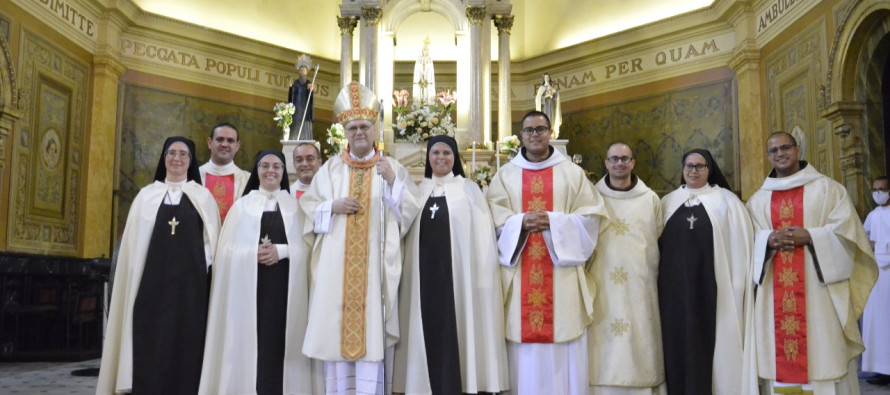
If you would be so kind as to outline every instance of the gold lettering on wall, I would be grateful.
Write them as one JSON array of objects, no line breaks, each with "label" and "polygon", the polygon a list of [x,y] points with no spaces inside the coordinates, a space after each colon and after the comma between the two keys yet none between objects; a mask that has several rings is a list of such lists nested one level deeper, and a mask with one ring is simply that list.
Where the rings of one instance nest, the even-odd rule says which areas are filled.
[{"label": "gold lettering on wall", "polygon": [[806,1],[807,0],[776,0],[771,3],[762,11],[758,13],[757,26],[757,33],[760,34],[784,16],[793,8],[797,5]]},{"label": "gold lettering on wall", "polygon": [[[162,64],[215,77],[221,77],[229,80],[246,83],[257,86],[277,88],[288,88],[293,82],[295,77],[290,75],[273,70],[265,69],[261,66],[219,57],[201,54],[199,50],[192,49],[178,48],[173,45],[147,42],[129,38],[121,38],[120,43],[120,49],[122,56],[146,61],[157,64]],[[322,82],[316,84],[319,89],[313,94],[317,97],[325,98],[330,96],[331,88],[326,84]]]},{"label": "gold lettering on wall", "polygon": [[83,11],[73,6],[69,1],[61,0],[31,0],[50,12],[59,19],[64,21],[73,28],[83,35],[94,41],[97,41],[96,31],[97,27],[94,17],[89,16]]},{"label": "gold lettering on wall", "polygon": [[[615,61],[604,62],[604,64],[595,64],[584,69],[561,75],[552,75],[552,81],[560,90],[571,90],[648,73],[672,66],[720,55],[728,55],[724,48],[734,48],[734,38],[730,35],[725,34],[720,36],[705,39],[700,41],[682,44],[674,46],[658,48],[653,51]],[[533,90],[537,89],[540,84],[535,84]]]}]

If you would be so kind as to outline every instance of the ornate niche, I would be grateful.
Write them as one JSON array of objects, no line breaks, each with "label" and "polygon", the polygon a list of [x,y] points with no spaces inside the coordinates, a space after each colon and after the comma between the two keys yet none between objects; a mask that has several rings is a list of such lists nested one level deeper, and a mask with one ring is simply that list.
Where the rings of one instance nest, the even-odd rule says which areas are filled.
[{"label": "ornate niche", "polygon": [[7,238],[9,250],[33,253],[70,255],[76,253],[79,238],[78,227],[80,214],[82,173],[89,83],[89,66],[30,31],[23,29],[21,49],[21,120],[12,138],[9,211]]}]

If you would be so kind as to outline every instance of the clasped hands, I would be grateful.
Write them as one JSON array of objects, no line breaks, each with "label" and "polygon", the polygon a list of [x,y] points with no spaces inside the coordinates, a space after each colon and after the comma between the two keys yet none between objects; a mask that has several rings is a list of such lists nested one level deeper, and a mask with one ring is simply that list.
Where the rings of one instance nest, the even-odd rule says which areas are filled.
[{"label": "clasped hands", "polygon": [[530,232],[542,232],[550,229],[549,217],[546,211],[538,209],[524,214],[522,222],[522,230]]},{"label": "clasped hands", "polygon": [[278,263],[279,259],[277,248],[275,244],[260,244],[258,250],[258,263],[264,265],[270,266]]},{"label": "clasped hands", "polygon": [[791,251],[796,247],[805,245],[811,242],[811,237],[809,233],[805,228],[797,226],[792,226],[782,230],[774,230],[768,238],[768,245],[770,249],[787,251]]}]

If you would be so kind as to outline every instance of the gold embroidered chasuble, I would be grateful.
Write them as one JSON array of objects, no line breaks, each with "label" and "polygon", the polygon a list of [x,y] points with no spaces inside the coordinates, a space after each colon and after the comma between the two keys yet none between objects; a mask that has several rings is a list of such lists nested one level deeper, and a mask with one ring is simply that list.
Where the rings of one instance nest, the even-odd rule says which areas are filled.
[{"label": "gold embroidered chasuble", "polygon": [[[401,194],[401,203],[397,213],[387,205],[385,217],[381,217],[381,178],[377,174],[374,160],[362,162],[345,155],[329,159],[320,169],[309,188],[298,201],[307,218],[302,232],[307,237],[314,236],[310,268],[311,277],[309,318],[302,353],[322,361],[382,361],[385,346],[394,345],[399,336],[396,300],[401,272],[401,239],[420,209],[415,186],[408,173],[396,160],[386,157],[405,190]],[[317,213],[316,209],[325,203],[342,197],[352,197],[360,201],[361,209],[357,215]],[[315,234],[314,220],[320,215],[330,216],[330,232]],[[385,222],[385,235],[381,233],[381,221]],[[384,249],[383,259],[381,263],[381,241]]]},{"label": "gold embroidered chasuble", "polygon": [[590,383],[595,386],[641,387],[655,387],[665,381],[657,289],[657,280],[659,259],[658,239],[663,223],[659,197],[640,179],[630,191],[618,191],[611,189],[603,178],[595,186],[604,199],[610,218],[604,223],[599,235],[598,249],[594,256],[590,271],[596,285],[593,322],[588,329]]},{"label": "gold embroidered chasuble", "polygon": [[784,191],[803,186],[803,224],[812,238],[812,248],[804,248],[805,261],[803,267],[806,301],[808,378],[811,383],[837,380],[851,373],[847,378],[856,381],[856,371],[849,372],[849,362],[864,350],[857,323],[877,275],[877,267],[860,220],[843,186],[819,173],[811,165],[807,165],[792,176],[780,178],[767,178],[760,190],[753,195],[747,204],[756,232],[753,257],[753,284],[759,284],[754,304],[752,340],[756,346],[748,348],[756,353],[756,368],[760,379],[776,380],[774,298],[773,272],[773,252],[767,249],[768,235],[773,231],[771,211],[772,191]]}]

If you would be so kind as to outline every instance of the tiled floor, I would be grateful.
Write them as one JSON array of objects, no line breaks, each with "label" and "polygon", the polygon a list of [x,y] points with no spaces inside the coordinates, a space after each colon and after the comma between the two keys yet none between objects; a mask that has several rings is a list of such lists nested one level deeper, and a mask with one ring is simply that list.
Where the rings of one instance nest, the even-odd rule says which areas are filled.
[{"label": "tiled floor", "polygon": [[[60,395],[94,395],[97,377],[82,377],[74,376],[70,373],[75,370],[87,368],[95,368],[99,366],[99,360],[92,360],[83,362],[63,363],[40,362],[34,363],[0,363],[0,394],[16,394],[35,395],[39,394]],[[890,386],[874,386],[866,383],[865,379],[861,379],[861,395],[890,395]]]}]

